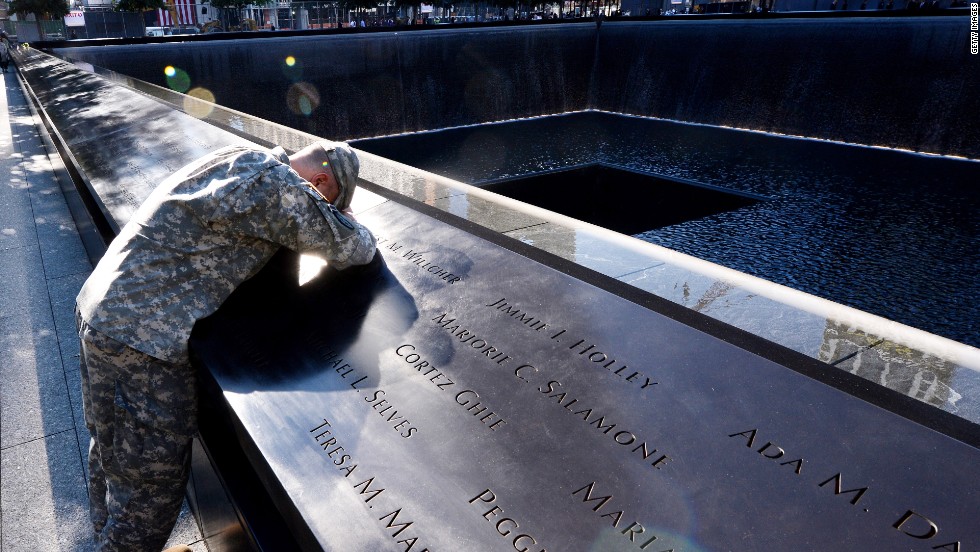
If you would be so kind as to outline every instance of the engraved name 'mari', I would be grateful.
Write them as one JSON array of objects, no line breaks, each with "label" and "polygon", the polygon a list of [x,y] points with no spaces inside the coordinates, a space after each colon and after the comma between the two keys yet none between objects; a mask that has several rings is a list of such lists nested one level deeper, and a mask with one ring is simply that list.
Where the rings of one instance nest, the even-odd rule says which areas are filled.
[{"label": "engraved name 'mari'", "polygon": [[[598,502],[590,509],[610,522],[613,527],[618,529],[625,514],[624,510],[607,511],[604,513],[600,513],[614,497],[610,495],[592,497],[596,485],[594,481],[571,493],[573,497],[582,493],[582,501],[587,504],[591,502]],[[659,538],[655,535],[649,535],[643,526],[637,521],[633,521],[620,533],[632,543],[639,543],[639,550],[645,550]],[[661,552],[674,552],[673,548]]]}]

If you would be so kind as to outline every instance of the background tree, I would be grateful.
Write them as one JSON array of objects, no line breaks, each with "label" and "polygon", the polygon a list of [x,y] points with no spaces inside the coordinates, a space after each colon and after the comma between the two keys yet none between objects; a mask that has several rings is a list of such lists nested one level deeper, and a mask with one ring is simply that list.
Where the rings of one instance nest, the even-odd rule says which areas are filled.
[{"label": "background tree", "polygon": [[55,20],[64,18],[69,12],[69,8],[68,3],[63,0],[12,0],[9,5],[8,12],[26,17],[31,14],[35,15],[35,20],[39,36],[42,40],[46,38],[46,34],[41,24],[41,20]]},{"label": "background tree", "polygon": [[211,7],[221,10],[222,17],[221,18],[224,24],[224,29],[229,31],[229,26],[233,26],[240,25],[241,18],[241,11],[249,6],[260,6],[269,4],[273,0],[211,0]]},{"label": "background tree", "polygon": [[[114,8],[116,11],[133,12],[138,12],[140,13],[153,10],[166,8],[165,0],[119,0]],[[143,26],[143,30],[145,35],[145,19],[141,17],[140,21]]]}]

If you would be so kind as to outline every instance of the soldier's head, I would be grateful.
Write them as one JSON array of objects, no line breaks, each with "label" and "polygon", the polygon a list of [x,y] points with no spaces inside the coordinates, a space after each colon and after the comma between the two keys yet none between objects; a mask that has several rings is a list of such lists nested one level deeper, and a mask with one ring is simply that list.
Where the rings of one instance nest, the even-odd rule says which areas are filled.
[{"label": "soldier's head", "polygon": [[359,162],[355,153],[345,142],[320,141],[306,147],[289,157],[291,167],[302,177],[310,182],[317,190],[341,211],[349,207],[356,185],[359,168]]}]

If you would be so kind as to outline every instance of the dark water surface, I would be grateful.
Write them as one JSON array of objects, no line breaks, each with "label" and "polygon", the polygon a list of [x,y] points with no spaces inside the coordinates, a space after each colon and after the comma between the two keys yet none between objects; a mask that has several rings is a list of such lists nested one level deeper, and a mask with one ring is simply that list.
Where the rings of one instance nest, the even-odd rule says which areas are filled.
[{"label": "dark water surface", "polygon": [[[697,182],[768,198],[753,205],[639,233],[635,237],[977,347],[980,341],[980,162],[938,157],[595,112],[588,112],[352,142],[356,147],[439,174],[476,185],[558,169],[598,163]],[[568,191],[585,199],[604,190],[575,190],[572,182]]]}]

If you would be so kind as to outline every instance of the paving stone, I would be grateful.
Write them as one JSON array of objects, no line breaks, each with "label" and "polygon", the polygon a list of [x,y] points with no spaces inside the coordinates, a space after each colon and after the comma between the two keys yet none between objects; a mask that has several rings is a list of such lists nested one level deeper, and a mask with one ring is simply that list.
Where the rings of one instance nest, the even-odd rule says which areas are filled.
[{"label": "paving stone", "polygon": [[[47,149],[39,143],[39,147],[35,150],[34,145],[30,146],[31,151],[29,155],[25,152],[23,164],[32,200],[38,209],[49,209],[65,203],[62,187],[62,183],[58,176],[53,171],[52,160]],[[54,157],[59,165],[63,163],[59,157]],[[68,186],[73,186],[73,182],[67,181]]]},{"label": "paving stone", "polygon": [[[5,358],[0,373],[0,423],[4,429],[0,437],[0,447],[5,448],[68,430],[73,429],[75,424],[71,409],[65,375],[61,367],[60,352],[57,356],[57,369],[39,366],[37,360],[51,354],[38,354],[32,356],[21,354],[12,359]],[[28,345],[20,349],[32,347]]]},{"label": "paving stone", "polygon": [[10,369],[20,369],[25,366],[46,371],[56,371],[62,369],[57,335],[49,306],[46,310],[35,310],[25,309],[4,314],[0,328],[0,375]]},{"label": "paving stone", "polygon": [[[13,148],[22,163],[42,154],[46,155],[42,141],[38,135],[36,129],[33,125],[33,118],[26,107],[16,113],[12,109],[10,115]],[[33,167],[25,164],[25,176],[38,172]]]},{"label": "paving stone", "polygon": [[[20,169],[19,164],[11,162],[0,162],[0,170],[5,170],[8,176],[6,180],[0,183],[0,203],[5,210],[12,209],[26,209],[30,212],[30,195],[26,187],[27,185],[22,178],[18,178],[17,173]],[[1,216],[5,216],[8,214],[4,212]]]},{"label": "paving stone", "polygon": [[36,245],[37,241],[34,219],[29,206],[13,205],[0,200],[0,250],[20,248]]},{"label": "paving stone", "polygon": [[9,201],[13,206],[15,201],[19,205],[28,205],[30,200],[29,193],[29,184],[26,179],[26,174],[21,164],[20,154],[15,154],[0,161],[0,169],[3,169],[8,177],[0,183],[0,200]]},{"label": "paving stone", "polygon": [[88,475],[87,470],[88,466],[87,462],[88,452],[91,437],[84,420],[84,413],[82,400],[81,379],[80,372],[77,367],[77,356],[75,359],[76,363],[74,368],[66,368],[65,377],[67,383],[68,393],[71,409],[78,444],[80,458],[82,458],[82,464],[86,479],[87,480]]},{"label": "paving stone", "polygon": [[[20,155],[12,154],[0,158],[0,174],[5,174],[6,178],[0,182],[0,204],[5,210],[30,206],[29,186],[26,180],[25,173],[20,161]],[[1,218],[7,213],[0,213]]]},{"label": "paving stone", "polygon": [[3,512],[0,533],[4,550],[17,551],[58,551],[85,552],[95,549],[88,513],[88,501],[74,432],[68,431],[0,451],[3,476],[0,486],[0,508]]},{"label": "paving stone", "polygon": [[49,311],[47,291],[39,248],[35,245],[28,247],[22,247],[8,250],[0,249],[0,272],[3,276],[3,293],[0,293],[0,317],[11,316],[15,313]]},{"label": "paving stone", "polygon": [[54,320],[63,360],[66,371],[76,370],[79,348],[74,314],[75,300],[82,285],[92,270],[90,269],[83,272],[48,280],[48,288]]},{"label": "paving stone", "polygon": [[55,278],[90,271],[91,264],[81,239],[72,225],[72,230],[68,230],[63,227],[49,230],[38,224],[38,237],[42,250],[42,257],[45,274],[47,278]]},{"label": "paving stone", "polygon": [[[66,265],[69,239],[79,239],[64,232],[60,190],[51,186],[51,169],[18,87],[13,89],[7,80],[7,99],[15,95],[19,107],[3,108],[0,127],[6,149],[0,167],[5,177],[0,180],[0,272],[4,279],[4,291],[0,295],[0,410],[2,469],[0,488],[0,544],[3,550],[38,550],[79,551],[93,550],[81,456],[63,363],[42,261],[45,254],[53,260],[48,265]],[[39,211],[47,218],[41,222],[60,227],[47,233],[46,250],[39,249],[36,216]],[[40,171],[47,172],[48,187],[37,189],[37,183],[44,181]]]},{"label": "paving stone", "polygon": [[32,191],[30,195],[33,210],[37,218],[41,218],[50,223],[74,225],[68,206],[60,189],[55,182],[47,185],[46,189],[39,191]]}]

